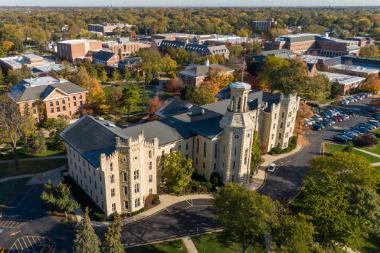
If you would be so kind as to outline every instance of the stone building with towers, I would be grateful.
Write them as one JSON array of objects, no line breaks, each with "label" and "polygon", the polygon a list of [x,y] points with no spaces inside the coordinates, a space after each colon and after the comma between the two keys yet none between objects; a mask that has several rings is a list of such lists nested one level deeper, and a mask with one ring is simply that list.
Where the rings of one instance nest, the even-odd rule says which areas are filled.
[{"label": "stone building with towers", "polygon": [[137,211],[144,207],[146,197],[157,192],[157,188],[160,182],[160,158],[169,153],[175,151],[182,153],[184,157],[191,159],[196,173],[208,179],[217,176],[225,183],[234,182],[245,184],[249,183],[252,140],[255,131],[259,135],[262,146],[268,151],[275,147],[286,148],[293,134],[296,116],[299,105],[299,97],[295,95],[284,95],[251,90],[250,85],[240,82],[230,84],[229,91],[229,98],[210,104],[200,106],[175,98],[167,101],[156,113],[159,119],[125,128],[121,128],[109,121],[99,118],[88,116],[83,117],[62,132],[61,136],[66,144],[70,176],[76,181],[101,209],[108,215],[116,211],[120,213],[128,213]]}]

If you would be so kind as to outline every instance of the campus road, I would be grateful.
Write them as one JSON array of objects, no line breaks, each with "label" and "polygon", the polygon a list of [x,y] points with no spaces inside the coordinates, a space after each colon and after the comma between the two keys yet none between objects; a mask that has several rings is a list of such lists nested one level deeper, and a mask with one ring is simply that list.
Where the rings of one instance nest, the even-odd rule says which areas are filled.
[{"label": "campus road", "polygon": [[366,112],[365,108],[370,101],[370,99],[366,99],[346,106],[337,106],[337,108],[344,109],[348,109],[354,112],[355,116],[351,117],[349,120],[337,123],[330,127],[321,131],[309,131],[305,136],[308,142],[308,144],[299,152],[293,155],[275,162],[279,166],[275,174],[268,174],[265,182],[262,188],[260,188],[258,192],[268,195],[274,199],[282,201],[286,201],[296,196],[297,193],[302,183],[303,177],[307,170],[309,161],[315,156],[321,154],[321,143],[327,140],[331,140],[334,135],[341,131],[349,128],[361,122],[367,122],[369,114]]}]

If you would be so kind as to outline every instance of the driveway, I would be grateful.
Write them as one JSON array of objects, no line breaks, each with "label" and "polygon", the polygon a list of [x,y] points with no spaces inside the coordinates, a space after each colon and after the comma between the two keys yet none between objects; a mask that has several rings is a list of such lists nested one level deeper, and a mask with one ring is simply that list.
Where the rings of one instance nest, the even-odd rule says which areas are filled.
[{"label": "driveway", "polygon": [[211,206],[211,200],[207,199],[199,199],[201,200],[186,201],[180,202],[153,216],[144,220],[128,224],[123,227],[122,239],[126,246],[134,246],[151,242],[192,235],[202,233],[209,231],[213,231],[220,228],[217,223],[215,214]]},{"label": "driveway", "polygon": [[313,157],[321,154],[321,143],[326,140],[331,140],[336,133],[344,129],[347,129],[361,122],[367,122],[369,114],[365,112],[366,103],[369,103],[370,99],[366,99],[346,106],[338,106],[338,108],[349,109],[355,112],[357,115],[346,121],[338,123],[328,128],[321,131],[310,131],[305,135],[309,143],[301,151],[293,155],[275,162],[279,167],[275,174],[267,174],[266,183],[257,191],[261,193],[269,196],[276,200],[285,201],[295,197],[302,183],[304,174],[307,170],[309,162]]}]

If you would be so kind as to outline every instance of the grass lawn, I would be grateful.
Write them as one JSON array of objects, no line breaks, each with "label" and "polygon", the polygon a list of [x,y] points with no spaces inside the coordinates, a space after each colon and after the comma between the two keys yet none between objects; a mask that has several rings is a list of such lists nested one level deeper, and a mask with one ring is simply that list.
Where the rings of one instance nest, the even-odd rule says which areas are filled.
[{"label": "grass lawn", "polygon": [[[325,145],[325,153],[332,154],[343,151],[343,150],[345,146],[340,144],[336,144],[328,143],[326,144]],[[353,153],[357,155],[361,156],[366,159],[371,163],[373,163],[380,162],[380,158],[367,154],[363,152],[357,151],[359,150],[354,150]]]},{"label": "grass lawn", "polygon": [[65,158],[60,158],[58,159],[43,160],[33,161],[19,161],[20,165],[20,168],[17,172],[15,168],[14,162],[2,163],[0,165],[0,179],[2,178],[26,174],[39,173],[54,169],[63,165],[67,163]]},{"label": "grass lawn", "polygon": [[370,152],[375,153],[380,155],[380,128],[372,132],[376,135],[377,139],[377,142],[379,142],[375,145],[371,147],[362,148]]},{"label": "grass lawn", "polygon": [[132,253],[187,253],[187,251],[181,240],[175,240],[177,241],[173,241],[156,244],[152,244],[133,248],[128,248],[125,252]]},{"label": "grass lawn", "polygon": [[18,179],[4,182],[0,183],[0,193],[1,191],[0,198],[0,206],[3,205],[4,205],[13,198],[13,196],[17,194],[20,190],[22,190],[25,185],[30,178],[24,178],[22,179]]},{"label": "grass lawn", "polygon": [[[53,141],[50,137],[46,139],[47,150],[36,154],[28,153],[27,149],[24,146],[18,149],[17,148],[19,158],[30,158],[43,157],[61,155],[65,155],[67,151],[57,150],[54,146]],[[7,148],[5,149],[0,149],[0,160],[12,160],[13,158],[13,153],[11,149]]]},{"label": "grass lawn", "polygon": [[[199,253],[234,253],[242,251],[240,242],[230,242],[224,238],[221,233],[212,233],[210,234],[206,234],[194,237],[192,239]],[[253,248],[250,247],[247,252],[250,253],[254,253],[252,252],[258,253],[265,252],[265,248],[264,243],[260,243],[260,245],[257,245]]]}]

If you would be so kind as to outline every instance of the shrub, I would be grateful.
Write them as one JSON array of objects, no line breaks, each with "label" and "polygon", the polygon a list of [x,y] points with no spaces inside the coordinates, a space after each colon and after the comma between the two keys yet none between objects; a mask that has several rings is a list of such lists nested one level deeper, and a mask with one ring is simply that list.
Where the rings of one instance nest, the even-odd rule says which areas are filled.
[{"label": "shrub", "polygon": [[355,137],[353,140],[354,145],[357,146],[362,147],[375,145],[377,144],[377,140],[376,136],[372,133],[368,133],[361,136]]},{"label": "shrub", "polygon": [[153,205],[157,205],[161,203],[160,202],[159,195],[158,194],[154,194],[153,197],[152,203]]},{"label": "shrub", "polygon": [[296,148],[297,144],[297,138],[298,137],[294,136],[289,139],[288,147],[284,149],[283,149],[276,147],[271,149],[270,154],[281,154],[289,152]]}]

